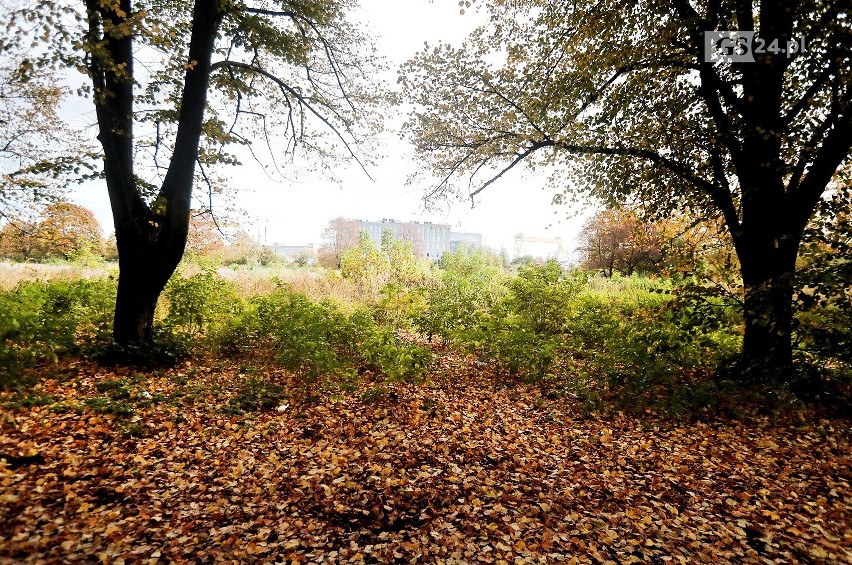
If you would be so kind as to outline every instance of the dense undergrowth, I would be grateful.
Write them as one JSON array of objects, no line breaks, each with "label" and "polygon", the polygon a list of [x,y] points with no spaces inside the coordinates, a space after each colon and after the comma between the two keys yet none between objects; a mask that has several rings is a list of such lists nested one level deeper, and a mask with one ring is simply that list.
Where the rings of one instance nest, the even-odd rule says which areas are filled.
[{"label": "dense undergrowth", "polygon": [[[689,285],[669,279],[628,278],[604,281],[582,271],[565,271],[554,262],[508,271],[497,258],[484,252],[461,250],[446,256],[440,268],[417,262],[403,245],[383,255],[363,249],[347,258],[344,279],[332,272],[314,274],[326,288],[340,284],[356,290],[357,300],[311,297],[276,278],[264,291],[248,292],[221,275],[212,264],[195,265],[174,277],[167,287],[157,313],[157,344],[172,358],[230,357],[285,370],[301,385],[303,397],[353,389],[363,374],[380,380],[419,382],[427,380],[443,347],[478,357],[499,385],[521,380],[540,384],[550,395],[575,397],[587,410],[661,407],[675,414],[700,414],[709,410],[736,413],[743,394],[735,375],[725,372],[741,346],[740,316],[733,302],[718,296],[698,296],[682,291]],[[116,282],[111,278],[91,280],[22,282],[13,290],[0,293],[0,387],[10,389],[26,386],[39,372],[32,367],[44,367],[66,354],[98,359],[115,350],[109,334]],[[849,358],[842,346],[849,330],[837,308],[811,308],[800,315],[798,343],[810,345],[800,350],[799,366],[824,380],[849,384]],[[280,383],[261,379],[250,382],[246,406],[269,408],[278,401]],[[797,402],[788,383],[772,383],[771,392],[777,403]],[[265,393],[276,400],[263,401]]]}]

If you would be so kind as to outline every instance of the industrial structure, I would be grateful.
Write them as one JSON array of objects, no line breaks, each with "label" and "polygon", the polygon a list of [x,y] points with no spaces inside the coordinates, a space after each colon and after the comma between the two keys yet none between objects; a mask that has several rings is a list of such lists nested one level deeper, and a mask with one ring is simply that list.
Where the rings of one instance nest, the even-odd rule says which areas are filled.
[{"label": "industrial structure", "polygon": [[520,233],[515,236],[515,242],[514,257],[521,257],[527,255],[538,256],[550,259],[555,259],[559,261],[565,260],[565,256],[562,239],[558,237],[554,238],[530,236]]}]

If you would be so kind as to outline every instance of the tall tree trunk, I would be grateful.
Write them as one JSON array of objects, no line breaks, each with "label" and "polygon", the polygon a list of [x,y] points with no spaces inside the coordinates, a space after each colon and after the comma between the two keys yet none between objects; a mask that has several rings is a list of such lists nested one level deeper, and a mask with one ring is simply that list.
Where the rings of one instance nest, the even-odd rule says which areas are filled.
[{"label": "tall tree trunk", "polygon": [[153,339],[153,321],[157,302],[160,292],[144,279],[131,274],[129,270],[121,269],[120,271],[114,321],[114,331],[113,335],[116,342],[124,345],[150,343]]},{"label": "tall tree trunk", "polygon": [[745,378],[778,382],[788,381],[792,374],[793,366],[792,351],[793,291],[796,261],[801,234],[768,241],[761,237],[761,245],[751,245],[739,254],[745,290],[744,303],[744,330],[742,354]]},{"label": "tall tree trunk", "polygon": [[[174,150],[154,209],[142,198],[134,176],[133,122],[133,26],[127,27],[126,20],[134,14],[131,0],[119,0],[119,6],[106,5],[96,0],[86,0],[89,28],[87,39],[91,44],[104,45],[108,56],[91,58],[90,72],[95,89],[100,141],[104,149],[104,169],[115,225],[120,271],[113,331],[115,341],[122,346],[149,344],[152,340],[154,312],[158,298],[183,255],[187,238],[195,163],[197,159],[215,40],[223,14],[217,0],[198,0],[194,2],[191,34]],[[119,33],[105,31],[108,23],[110,30],[131,30]]]},{"label": "tall tree trunk", "polygon": [[156,306],[159,297],[169,279],[174,272],[183,254],[188,230],[189,213],[187,205],[186,219],[182,222],[175,222],[171,228],[172,234],[167,246],[158,245],[156,229],[151,226],[147,232],[130,229],[123,229],[121,236],[116,235],[119,248],[119,275],[113,331],[113,336],[116,342],[123,346],[149,344],[153,339],[153,325]]}]

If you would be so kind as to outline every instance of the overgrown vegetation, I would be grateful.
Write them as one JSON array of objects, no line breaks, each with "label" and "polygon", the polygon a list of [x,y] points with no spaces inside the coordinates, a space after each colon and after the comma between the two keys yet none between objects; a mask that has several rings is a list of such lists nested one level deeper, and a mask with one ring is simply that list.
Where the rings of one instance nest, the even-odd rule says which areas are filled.
[{"label": "overgrown vegetation", "polygon": [[76,353],[89,353],[108,337],[115,293],[115,283],[111,279],[97,280],[54,281],[49,283],[35,282],[22,282],[12,292],[0,292],[0,387],[6,388],[14,386],[20,382],[24,369],[40,361],[54,361],[58,355]]},{"label": "overgrown vegetation", "polygon": [[[290,284],[278,279],[259,285],[223,277],[212,260],[196,259],[168,284],[158,310],[158,343],[174,357],[230,357],[281,369],[294,376],[297,390],[287,390],[286,398],[313,396],[351,390],[363,376],[382,381],[425,381],[434,365],[432,348],[447,347],[480,358],[499,385],[519,380],[540,384],[549,394],[575,397],[591,410],[613,401],[619,409],[665,408],[671,412],[699,414],[704,410],[738,410],[729,400],[736,386],[725,375],[741,346],[742,331],[736,296],[726,296],[686,275],[676,278],[615,277],[603,279],[581,270],[566,271],[554,262],[506,267],[500,257],[483,249],[457,249],[435,266],[417,259],[409,243],[387,236],[380,248],[367,238],[343,255],[343,278],[329,270],[304,271],[312,282]],[[104,279],[22,283],[14,290],[0,294],[2,387],[14,388],[26,383],[28,368],[66,354],[97,356],[112,347],[109,328],[116,281]],[[848,386],[850,370],[848,350],[841,345],[848,339],[847,311],[834,294],[832,300],[810,304],[799,315],[800,368],[833,385],[835,391]],[[246,399],[235,401],[234,409],[269,409],[285,395],[278,383],[262,378],[246,389]],[[786,399],[795,382],[774,390]]]}]

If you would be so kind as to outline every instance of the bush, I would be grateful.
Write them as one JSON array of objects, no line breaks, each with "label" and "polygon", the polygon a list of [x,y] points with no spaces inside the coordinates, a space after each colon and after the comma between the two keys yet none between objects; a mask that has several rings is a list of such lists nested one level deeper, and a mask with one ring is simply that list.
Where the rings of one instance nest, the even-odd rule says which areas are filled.
[{"label": "bush", "polygon": [[605,288],[582,272],[566,272],[555,262],[519,268],[517,276],[505,280],[483,262],[455,257],[456,262],[445,271],[442,286],[429,294],[429,308],[419,327],[425,332],[437,333],[463,349],[487,360],[499,372],[528,380],[560,383],[565,390],[586,393],[588,384],[629,404],[641,405],[675,395],[685,386],[693,393],[680,395],[673,406],[689,402],[703,402],[709,395],[700,381],[714,374],[718,366],[738,352],[741,341],[739,322],[735,312],[725,303],[714,299],[701,301],[673,299],[670,283],[636,278],[619,281],[617,289],[610,281]]},{"label": "bush", "polygon": [[57,356],[64,353],[86,353],[110,340],[111,322],[116,289],[115,281],[105,280],[87,280],[40,282],[23,282],[12,292],[0,292],[0,387],[7,388],[19,384],[23,371],[39,361],[56,360]]},{"label": "bush", "polygon": [[[443,286],[431,295],[429,314],[423,328],[440,334],[471,352],[481,355],[501,371],[530,380],[538,380],[566,373],[572,361],[570,336],[567,332],[572,310],[570,305],[584,287],[586,276],[581,273],[567,273],[554,261],[538,266],[521,267],[517,276],[505,281],[502,269],[485,255],[459,255],[449,257]],[[483,296],[476,292],[481,283],[487,288]],[[454,317],[454,309],[461,310],[461,315]]]},{"label": "bush", "polygon": [[388,328],[380,327],[366,311],[362,310],[347,314],[330,303],[316,303],[282,285],[273,294],[253,299],[245,312],[218,337],[223,350],[235,353],[267,351],[273,361],[297,375],[306,387],[324,389],[350,384],[362,370],[371,370],[390,380],[422,379],[431,358],[429,350],[402,341]]},{"label": "bush", "polygon": [[604,293],[596,291],[582,293],[571,305],[571,320],[567,330],[574,349],[573,353],[584,374],[596,381],[600,391],[608,393],[624,407],[637,407],[653,404],[669,409],[691,403],[705,403],[713,390],[722,392],[722,388],[706,386],[708,381],[719,378],[718,369],[738,353],[741,343],[740,324],[735,312],[724,302],[714,298],[698,300],[670,294],[664,282],[638,293],[634,287],[630,292]]},{"label": "bush", "polygon": [[[404,341],[397,337],[392,330],[386,327],[378,327],[367,321],[362,324],[363,332],[359,350],[359,360],[363,367],[370,369],[392,382],[416,381],[420,382],[425,379],[432,362],[432,354],[428,349]],[[359,318],[365,320],[365,315]],[[358,317],[352,320],[357,321]]]},{"label": "bush", "polygon": [[408,287],[396,282],[390,282],[381,289],[379,301],[375,309],[377,318],[382,322],[396,328],[412,329],[416,320],[421,319],[426,310],[426,289],[422,287]]},{"label": "bush", "polygon": [[482,356],[494,364],[497,369],[528,380],[541,380],[554,375],[557,370],[567,362],[569,355],[567,345],[562,337],[536,333],[509,318],[501,316],[492,316],[484,319],[480,325],[466,332],[464,336],[466,349]]},{"label": "bush", "polygon": [[438,336],[450,341],[459,341],[460,334],[477,326],[506,291],[503,283],[506,275],[502,267],[502,259],[486,250],[461,248],[443,255],[441,262],[442,271],[439,283],[427,291],[425,312],[415,319],[416,327],[430,338]]},{"label": "bush", "polygon": [[196,345],[200,339],[230,324],[234,317],[239,315],[243,305],[232,283],[219,277],[214,267],[203,264],[201,272],[185,278],[178,272],[169,280],[164,293],[168,303],[167,313],[162,323],[159,340],[176,347],[183,354]]},{"label": "bush", "polygon": [[343,252],[341,258],[341,273],[344,278],[352,280],[365,294],[368,300],[374,300],[380,289],[387,281],[390,274],[390,262],[386,254],[373,242],[368,233],[362,231],[359,236],[359,242],[357,246]]},{"label": "bush", "polygon": [[511,313],[518,317],[518,321],[521,326],[537,333],[558,334],[564,331],[570,318],[569,304],[583,289],[587,279],[584,273],[575,271],[570,274],[563,270],[557,262],[551,261],[542,266],[529,266],[520,268],[517,276],[510,280],[508,284],[509,291],[504,300],[506,306]]}]

